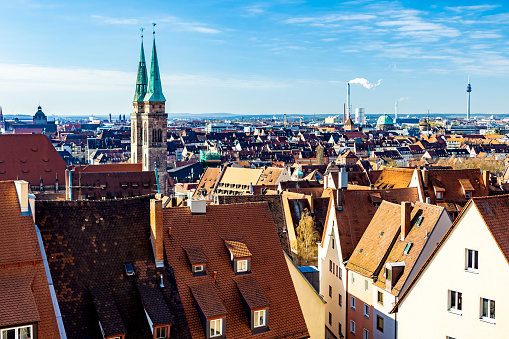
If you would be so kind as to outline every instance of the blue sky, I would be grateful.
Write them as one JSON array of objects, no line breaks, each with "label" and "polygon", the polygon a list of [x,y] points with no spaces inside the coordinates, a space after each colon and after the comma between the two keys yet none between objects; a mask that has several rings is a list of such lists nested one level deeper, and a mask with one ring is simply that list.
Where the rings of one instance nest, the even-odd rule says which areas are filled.
[{"label": "blue sky", "polygon": [[258,2],[225,0],[165,1],[0,1],[0,103],[5,113],[34,113],[39,102],[47,114],[67,115],[76,114],[130,114],[140,46],[139,27],[145,27],[145,50],[148,63],[151,50],[151,22],[156,21],[156,41],[168,113],[227,112],[241,114],[323,113],[342,114],[346,96],[346,82],[361,77],[376,86],[351,85],[352,107],[364,107],[367,113],[393,113],[395,102],[399,101],[399,114],[433,112],[466,112],[466,78],[471,75],[473,113],[509,113],[507,96],[509,72],[509,6],[502,2],[410,1],[319,1],[279,0]]}]

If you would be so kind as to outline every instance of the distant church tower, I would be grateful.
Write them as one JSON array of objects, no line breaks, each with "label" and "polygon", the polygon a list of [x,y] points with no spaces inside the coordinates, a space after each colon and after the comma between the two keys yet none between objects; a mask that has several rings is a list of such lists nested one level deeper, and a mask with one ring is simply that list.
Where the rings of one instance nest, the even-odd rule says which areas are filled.
[{"label": "distant church tower", "polygon": [[133,153],[132,162],[139,162],[141,159],[143,171],[155,171],[157,168],[158,176],[158,180],[161,193],[166,194],[167,184],[166,178],[167,174],[167,120],[168,116],[165,112],[165,98],[162,92],[162,88],[159,70],[155,40],[155,30],[153,30],[153,43],[150,70],[147,86],[146,68],[143,49],[142,45],[135,96],[133,101],[132,128],[132,142],[131,146],[132,152],[136,152],[136,157]]}]

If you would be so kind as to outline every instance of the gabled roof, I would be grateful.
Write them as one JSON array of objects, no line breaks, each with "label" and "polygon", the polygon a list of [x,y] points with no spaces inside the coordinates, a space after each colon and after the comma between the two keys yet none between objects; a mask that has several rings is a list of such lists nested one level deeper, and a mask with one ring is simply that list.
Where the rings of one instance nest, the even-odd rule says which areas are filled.
[{"label": "gabled roof", "polygon": [[[217,315],[226,313],[226,337],[237,338],[251,337],[252,333],[236,280],[238,279],[233,270],[229,252],[223,239],[241,239],[251,253],[251,273],[244,274],[255,279],[258,286],[270,303],[269,331],[256,335],[261,338],[304,338],[309,336],[307,329],[279,241],[267,202],[226,205],[207,205],[206,214],[191,214],[190,208],[163,208],[164,226],[164,245],[169,264],[172,268],[189,328],[192,337],[200,338],[204,337],[204,330],[199,317],[199,308],[207,315]],[[200,246],[207,259],[207,275],[194,277],[186,260],[182,260],[186,255],[183,248],[187,246]],[[203,301],[199,297],[203,285],[207,291]],[[169,237],[167,228],[171,226],[172,230]],[[217,297],[211,297],[212,289]],[[274,273],[279,279],[274,280]],[[207,246],[201,246],[206,242]],[[222,303],[224,310],[220,307]]]},{"label": "gabled roof", "polygon": [[403,188],[408,187],[411,181],[414,172],[414,168],[401,168],[385,167],[374,185],[377,188]]},{"label": "gabled roof", "polygon": [[43,264],[41,251],[39,245],[35,226],[31,215],[22,215],[14,181],[0,181],[0,204],[1,208],[0,221],[0,292],[0,328],[34,322],[38,322],[38,332],[40,338],[56,338],[60,336],[47,278]]},{"label": "gabled roof", "polygon": [[[354,251],[354,250],[379,207],[380,202],[384,200],[395,204],[399,204],[403,201],[407,201],[414,202],[419,200],[417,188],[411,188],[376,190],[345,190],[341,191],[333,190],[330,195],[334,200],[334,204],[337,205],[338,199],[338,193],[342,209],[340,211],[336,208],[332,211],[332,198],[330,202],[328,212],[328,218],[334,213],[337,221],[337,225],[339,233],[341,250],[343,256],[343,260],[348,260]],[[328,230],[324,228],[323,236]],[[324,224],[326,228],[328,224],[327,220]]]},{"label": "gabled roof", "polygon": [[234,278],[240,292],[251,310],[254,309],[269,306],[270,304],[269,300],[265,296],[254,278],[250,275],[245,275]]},{"label": "gabled roof", "polygon": [[[126,339],[135,338],[151,338],[152,334],[145,313],[145,309],[160,309],[161,296],[145,297],[153,289],[159,289],[171,314],[181,321],[172,325],[172,333],[181,338],[189,337],[185,318],[178,302],[178,292],[166,270],[161,268],[156,269],[154,254],[150,240],[150,197],[138,197],[118,200],[92,201],[41,201],[37,203],[36,222],[40,228],[57,297],[68,338],[85,336],[93,338],[102,337],[98,322],[97,314],[90,291],[98,287],[107,287],[111,292],[126,329]],[[133,264],[135,275],[128,276],[125,270],[124,264]],[[158,314],[166,317],[167,324],[173,322],[166,311]],[[160,274],[162,274],[165,288],[158,287],[161,281]]]},{"label": "gabled roof", "polygon": [[41,176],[45,186],[54,185],[58,175],[62,187],[65,181],[65,176],[66,164],[55,149],[46,135],[42,134],[0,134],[0,181],[7,180],[25,180],[29,182],[31,186],[40,186]]},{"label": "gabled roof", "polygon": [[233,257],[234,258],[242,258],[251,257],[252,255],[251,253],[243,241],[239,240],[228,239],[224,239],[224,242],[230,253]]}]

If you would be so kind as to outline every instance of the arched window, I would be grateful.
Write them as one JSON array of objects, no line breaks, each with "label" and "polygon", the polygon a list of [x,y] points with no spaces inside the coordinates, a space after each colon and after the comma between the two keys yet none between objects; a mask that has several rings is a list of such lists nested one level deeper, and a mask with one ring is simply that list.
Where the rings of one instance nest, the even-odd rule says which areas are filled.
[{"label": "arched window", "polygon": [[157,130],[152,130],[152,141],[153,143],[157,141]]},{"label": "arched window", "polygon": [[162,130],[159,129],[158,132],[158,138],[157,136],[158,142],[162,142],[163,141],[162,138]]}]

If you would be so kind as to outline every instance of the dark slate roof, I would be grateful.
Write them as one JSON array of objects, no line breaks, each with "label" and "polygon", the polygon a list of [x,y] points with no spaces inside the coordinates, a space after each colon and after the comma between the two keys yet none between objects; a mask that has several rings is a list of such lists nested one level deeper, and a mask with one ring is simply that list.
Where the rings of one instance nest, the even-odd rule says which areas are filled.
[{"label": "dark slate roof", "polygon": [[[169,311],[179,322],[171,327],[171,338],[190,338],[188,327],[170,269],[156,267],[150,238],[150,196],[125,199],[100,201],[37,201],[36,222],[40,228],[64,324],[68,338],[102,338],[96,308],[90,291],[100,287],[108,287],[126,329],[126,339],[135,338],[153,338],[145,313],[144,306],[148,311],[154,308],[159,309],[160,302],[165,302]],[[127,276],[124,265],[130,263],[134,266],[135,275]],[[160,274],[163,274],[164,288],[160,288]],[[161,295],[152,296],[154,289],[159,289]],[[162,314],[169,319],[168,312]]]},{"label": "dark slate roof", "polygon": [[222,302],[211,283],[205,282],[206,283],[197,284],[190,286],[191,291],[196,302],[207,319],[208,318],[225,315],[228,313]]},{"label": "dark slate roof", "polygon": [[116,305],[113,295],[108,287],[98,287],[92,289],[91,292],[92,297],[99,320],[104,331],[105,336],[123,334],[127,331]]}]

